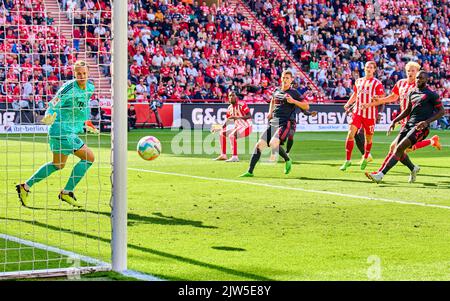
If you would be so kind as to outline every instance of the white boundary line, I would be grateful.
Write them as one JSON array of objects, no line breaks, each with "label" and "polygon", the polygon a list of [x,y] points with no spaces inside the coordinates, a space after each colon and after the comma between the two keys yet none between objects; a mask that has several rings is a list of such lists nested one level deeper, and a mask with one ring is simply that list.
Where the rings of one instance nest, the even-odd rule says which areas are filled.
[{"label": "white boundary line", "polygon": [[[164,172],[160,171],[143,169],[133,168],[128,168],[128,170],[159,174],[176,176],[194,178],[202,180],[235,183],[259,186],[270,188],[289,190],[299,191],[311,193],[325,194],[330,195],[359,199],[375,201],[380,201],[384,202],[410,205],[414,205],[426,207],[431,207],[445,209],[450,210],[450,206],[422,203],[424,202],[415,202],[399,200],[395,200],[383,198],[362,196],[357,195],[347,194],[330,191],[326,191],[307,189],[297,187],[293,187],[277,185],[273,185],[265,183],[259,183],[248,181],[227,179],[199,176],[169,172]],[[13,171],[12,169],[7,171]],[[19,170],[13,170],[16,171],[21,171]],[[20,170],[24,171],[25,169]]]},{"label": "white boundary line", "polygon": [[10,241],[29,246],[35,248],[50,252],[57,253],[68,257],[80,259],[82,261],[92,264],[96,266],[110,266],[110,264],[96,259],[91,257],[85,256],[80,255],[76,253],[64,250],[39,243],[26,240],[16,237],[5,234],[0,234],[0,238],[5,240]]},{"label": "white boundary line", "polygon": [[[53,276],[68,276],[73,275],[76,273],[85,273],[97,271],[111,271],[111,264],[102,261],[97,259],[57,248],[12,236],[0,233],[0,238],[5,240],[10,241],[40,249],[49,252],[60,254],[71,258],[75,258],[93,265],[93,267],[74,267],[51,269],[47,269],[27,271],[5,272],[0,272],[0,279],[18,278],[29,278],[40,275]],[[132,277],[140,280],[149,281],[161,281],[163,280],[153,276],[130,270],[120,273],[125,276]]]},{"label": "white boundary line", "polygon": [[400,200],[395,200],[383,198],[362,196],[335,192],[330,191],[326,191],[307,189],[297,187],[293,187],[277,185],[273,185],[265,183],[258,183],[249,181],[226,179],[198,176],[169,172],[163,172],[159,171],[142,169],[134,168],[127,168],[130,170],[142,172],[152,173],[175,176],[193,178],[202,180],[223,182],[244,184],[249,185],[260,186],[269,188],[299,191],[311,193],[330,195],[358,199],[374,201],[378,201],[390,203],[394,203],[406,205],[412,205],[437,208],[450,210],[450,206],[423,203],[421,202],[412,202]]}]

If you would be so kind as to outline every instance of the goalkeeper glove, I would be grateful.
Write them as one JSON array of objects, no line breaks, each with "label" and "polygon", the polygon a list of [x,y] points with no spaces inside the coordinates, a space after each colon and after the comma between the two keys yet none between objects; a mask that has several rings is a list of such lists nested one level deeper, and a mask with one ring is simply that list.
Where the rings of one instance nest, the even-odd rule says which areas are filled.
[{"label": "goalkeeper glove", "polygon": [[88,120],[85,122],[86,130],[91,133],[98,134],[99,132],[99,130],[93,125],[92,121]]},{"label": "goalkeeper glove", "polygon": [[45,115],[41,120],[41,122],[47,125],[52,125],[54,122],[56,118],[57,114],[55,111],[52,115],[48,114]]}]

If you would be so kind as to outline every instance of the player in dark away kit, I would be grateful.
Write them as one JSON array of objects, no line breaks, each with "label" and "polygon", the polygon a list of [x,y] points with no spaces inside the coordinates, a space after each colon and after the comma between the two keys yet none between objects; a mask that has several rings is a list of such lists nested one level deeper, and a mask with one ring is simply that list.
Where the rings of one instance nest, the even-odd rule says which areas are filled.
[{"label": "player in dark away kit", "polygon": [[254,153],[251,158],[250,165],[248,171],[239,177],[253,177],[253,171],[261,156],[261,152],[265,147],[270,146],[273,152],[276,150],[285,161],[285,174],[288,174],[291,170],[292,166],[292,162],[282,145],[289,135],[292,130],[291,121],[291,117],[297,106],[298,107],[306,112],[309,108],[309,104],[303,101],[299,92],[291,87],[293,79],[293,74],[286,69],[282,74],[281,78],[282,84],[281,88],[277,88],[273,93],[268,115],[269,125],[266,131],[263,133],[255,147]]},{"label": "player in dark away kit", "polygon": [[430,90],[427,85],[429,74],[421,70],[416,77],[416,86],[418,87],[409,94],[407,108],[398,116],[394,119],[389,129],[389,133],[394,129],[397,122],[408,116],[410,117],[406,125],[400,132],[396,139],[398,142],[395,151],[387,161],[384,167],[378,172],[370,173],[366,173],[367,177],[376,183],[380,183],[386,173],[400,161],[412,170],[409,180],[410,183],[415,182],[416,176],[420,168],[411,162],[405,151],[418,142],[426,138],[429,133],[429,127],[431,123],[442,117],[445,113],[444,109],[438,94]]}]

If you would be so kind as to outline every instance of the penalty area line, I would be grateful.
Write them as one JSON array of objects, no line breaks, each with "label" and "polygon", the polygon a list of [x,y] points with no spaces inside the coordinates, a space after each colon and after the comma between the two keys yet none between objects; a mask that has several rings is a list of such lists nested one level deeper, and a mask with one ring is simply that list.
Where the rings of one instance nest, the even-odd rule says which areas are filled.
[{"label": "penalty area line", "polygon": [[129,170],[141,172],[151,173],[181,177],[193,178],[201,180],[234,183],[265,187],[274,189],[278,189],[298,191],[317,194],[321,194],[345,197],[356,199],[375,201],[379,201],[389,203],[393,203],[405,205],[413,205],[417,206],[438,208],[443,209],[450,210],[450,206],[423,203],[421,202],[413,202],[407,201],[365,196],[355,195],[336,192],[331,191],[327,191],[308,189],[278,185],[274,185],[265,183],[258,183],[249,181],[217,178],[200,176],[177,173],[143,169],[133,168],[128,168]]}]

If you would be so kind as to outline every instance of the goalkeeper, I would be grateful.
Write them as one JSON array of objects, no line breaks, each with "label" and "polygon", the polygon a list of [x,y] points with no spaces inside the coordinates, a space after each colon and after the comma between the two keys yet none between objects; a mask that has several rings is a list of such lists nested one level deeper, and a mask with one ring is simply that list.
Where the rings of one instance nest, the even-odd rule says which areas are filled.
[{"label": "goalkeeper", "polygon": [[35,184],[46,178],[56,171],[63,169],[70,154],[73,154],[81,159],[74,167],[66,185],[59,195],[59,199],[76,207],[81,207],[77,202],[73,191],[77,185],[94,162],[94,152],[79,138],[77,134],[82,133],[85,125],[88,132],[99,133],[90,120],[90,111],[89,102],[94,90],[94,86],[92,82],[88,81],[88,67],[85,61],[77,61],[74,65],[74,71],[75,79],[66,82],[57,92],[54,98],[50,101],[42,122],[50,126],[48,130],[50,148],[53,154],[53,161],[43,165],[25,182],[16,186],[20,202],[24,206],[28,206],[28,199],[31,187]]}]

